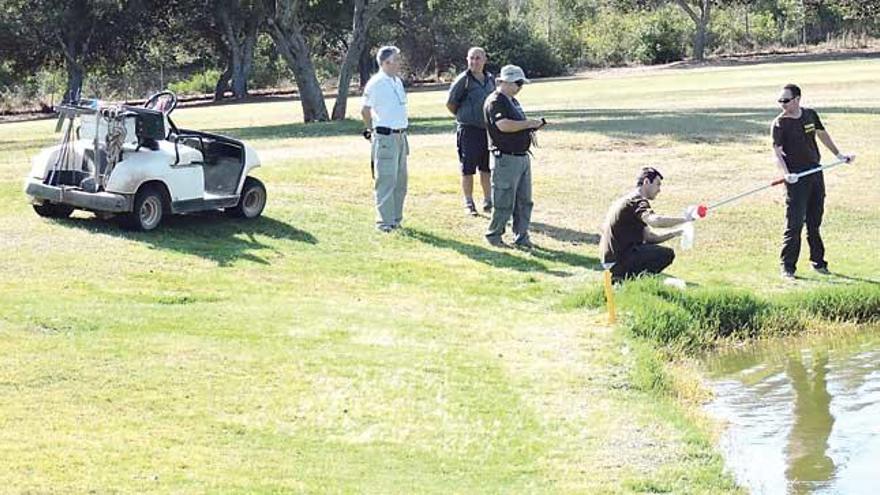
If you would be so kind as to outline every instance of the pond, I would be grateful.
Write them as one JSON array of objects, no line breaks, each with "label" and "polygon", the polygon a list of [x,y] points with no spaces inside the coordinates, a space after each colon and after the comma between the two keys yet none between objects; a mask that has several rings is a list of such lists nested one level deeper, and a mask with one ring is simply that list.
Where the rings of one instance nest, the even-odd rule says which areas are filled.
[{"label": "pond", "polygon": [[880,494],[880,327],[849,335],[759,344],[735,350],[728,350],[706,357],[704,361],[715,398],[706,408],[712,415],[726,424],[719,443],[727,466],[739,484],[755,494]]}]

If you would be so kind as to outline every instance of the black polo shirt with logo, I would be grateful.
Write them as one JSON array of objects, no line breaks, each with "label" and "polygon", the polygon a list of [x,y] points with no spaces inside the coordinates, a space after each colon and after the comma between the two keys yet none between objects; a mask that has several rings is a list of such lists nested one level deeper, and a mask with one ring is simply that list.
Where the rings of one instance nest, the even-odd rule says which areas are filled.
[{"label": "black polo shirt with logo", "polygon": [[799,118],[786,117],[781,114],[774,121],[772,127],[773,146],[781,146],[785,155],[784,159],[788,168],[791,173],[798,173],[815,167],[819,163],[821,158],[816,141],[816,131],[825,129],[818,115],[814,110],[807,108],[801,108],[801,114]]},{"label": "black polo shirt with logo", "polygon": [[530,129],[509,133],[501,132],[496,125],[499,120],[508,119],[518,121],[528,120],[519,103],[515,98],[511,98],[496,90],[486,98],[483,109],[487,125],[487,129],[490,139],[490,148],[505,153],[524,153],[528,151],[532,141]]}]

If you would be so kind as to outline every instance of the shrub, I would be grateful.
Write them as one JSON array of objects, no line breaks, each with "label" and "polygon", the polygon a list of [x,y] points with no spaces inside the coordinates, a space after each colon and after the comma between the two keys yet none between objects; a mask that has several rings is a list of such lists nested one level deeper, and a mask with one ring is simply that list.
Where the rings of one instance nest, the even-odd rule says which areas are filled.
[{"label": "shrub", "polygon": [[[529,77],[545,77],[561,75],[565,70],[563,63],[546,41],[536,36],[524,23],[511,22],[505,17],[484,26],[485,47],[489,54],[491,60],[499,65],[514,64],[521,66]],[[496,72],[499,67],[492,67]]]},{"label": "shrub", "polygon": [[220,71],[215,69],[209,69],[206,71],[192,74],[189,78],[169,84],[167,88],[179,95],[196,95],[213,93],[216,84],[220,76]]},{"label": "shrub", "polygon": [[689,20],[685,19],[678,8],[668,7],[644,15],[635,33],[634,58],[644,64],[657,64],[680,60],[685,57],[690,41],[691,32]]}]

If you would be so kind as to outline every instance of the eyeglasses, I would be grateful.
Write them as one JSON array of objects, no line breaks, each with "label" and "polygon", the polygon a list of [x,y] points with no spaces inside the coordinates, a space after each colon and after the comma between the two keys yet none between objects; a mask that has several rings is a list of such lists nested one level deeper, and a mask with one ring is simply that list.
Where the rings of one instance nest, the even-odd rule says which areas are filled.
[{"label": "eyeglasses", "polygon": [[524,81],[522,80],[518,80],[514,82],[518,87],[522,87],[524,83]]},{"label": "eyeglasses", "polygon": [[794,100],[796,98],[781,98],[777,100],[777,102],[782,104],[786,104]]}]

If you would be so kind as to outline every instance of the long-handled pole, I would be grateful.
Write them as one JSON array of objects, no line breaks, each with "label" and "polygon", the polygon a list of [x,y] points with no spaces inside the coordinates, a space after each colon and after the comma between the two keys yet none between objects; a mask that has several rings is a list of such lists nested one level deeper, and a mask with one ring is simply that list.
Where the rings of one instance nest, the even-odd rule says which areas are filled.
[{"label": "long-handled pole", "polygon": [[[697,215],[701,218],[705,217],[709,210],[713,210],[725,205],[736,201],[745,197],[786,182],[784,178],[780,178],[771,182],[728,198],[718,201],[707,206],[702,204],[697,207]],[[840,160],[826,165],[811,169],[795,174],[798,179],[813,174],[833,168],[843,164],[848,163],[847,160]]]}]

